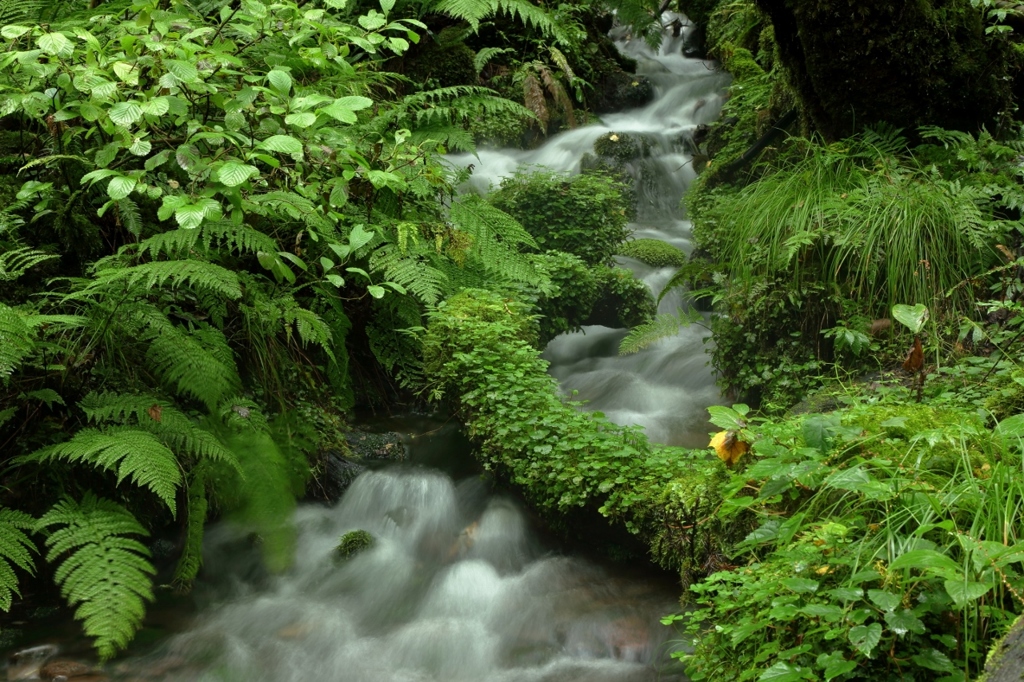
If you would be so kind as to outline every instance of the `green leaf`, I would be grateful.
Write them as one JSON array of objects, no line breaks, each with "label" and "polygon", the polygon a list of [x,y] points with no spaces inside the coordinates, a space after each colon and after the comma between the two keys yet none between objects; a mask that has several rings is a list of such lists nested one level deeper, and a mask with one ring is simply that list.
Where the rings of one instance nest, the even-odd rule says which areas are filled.
[{"label": "green leaf", "polygon": [[902,600],[900,596],[883,590],[871,589],[868,593],[869,600],[884,611],[890,612],[895,610],[901,604]]},{"label": "green leaf", "polygon": [[1024,414],[1017,414],[1003,420],[996,425],[994,432],[1002,441],[1005,447],[1010,448],[1016,446],[1019,450],[1024,444]]},{"label": "green leaf", "polygon": [[805,670],[798,666],[794,666],[784,662],[778,661],[768,669],[758,678],[759,682],[796,682],[805,679]]},{"label": "green leaf", "polygon": [[247,181],[251,177],[259,173],[259,169],[254,166],[235,162],[229,162],[221,166],[217,173],[218,180],[226,186],[233,187],[240,185]]},{"label": "green leaf", "polygon": [[838,588],[827,591],[827,594],[841,601],[855,601],[861,599],[864,595],[863,589],[858,588]]},{"label": "green leaf", "polygon": [[146,156],[152,151],[152,145],[150,141],[138,137],[129,148],[130,153],[137,156]]},{"label": "green leaf", "polygon": [[810,604],[800,609],[800,612],[808,616],[821,618],[828,622],[834,622],[841,619],[844,613],[843,609],[839,606],[828,604]]},{"label": "green leaf", "polygon": [[853,671],[857,668],[857,663],[854,661],[841,660],[830,663],[823,671],[823,675],[826,681],[830,680]]},{"label": "green leaf", "polygon": [[904,610],[891,612],[884,615],[885,622],[894,633],[901,637],[910,632],[917,634],[924,634],[926,630],[923,622],[913,614],[912,610],[906,609],[902,609]]},{"label": "green leaf", "polygon": [[794,592],[801,593],[812,593],[818,590],[819,582],[811,579],[803,578],[787,578],[780,581],[784,586]]},{"label": "green leaf", "polygon": [[929,317],[929,311],[925,305],[919,304],[912,306],[901,304],[893,305],[892,311],[893,317],[902,324],[910,329],[912,333],[919,334],[922,330]]},{"label": "green leaf", "polygon": [[746,426],[741,414],[735,410],[727,407],[714,405],[707,408],[710,416],[709,421],[720,428],[728,430],[739,430]]},{"label": "green leaf", "polygon": [[174,213],[175,218],[181,228],[188,229],[195,229],[207,218],[215,221],[221,217],[221,204],[214,199],[207,197],[199,199],[196,203],[183,205],[177,208]]},{"label": "green leaf", "polygon": [[373,297],[377,299],[381,299],[385,295],[386,291],[383,287],[376,285],[368,285],[367,290]]},{"label": "green leaf", "polygon": [[289,74],[283,70],[275,69],[266,74],[271,86],[279,95],[288,96],[292,86],[292,80]]},{"label": "green leaf", "polygon": [[185,61],[177,60],[165,60],[164,63],[169,72],[177,79],[185,83],[191,83],[196,81],[199,77],[198,70],[195,65]]},{"label": "green leaf", "polygon": [[933,648],[927,650],[923,653],[914,655],[910,658],[919,666],[928,669],[940,672],[951,672],[956,668],[948,657],[944,654]]},{"label": "green leaf", "polygon": [[823,452],[827,449],[829,440],[835,435],[835,431],[841,424],[839,415],[826,415],[817,414],[806,417],[802,424],[802,434],[805,444],[809,447],[817,449]]},{"label": "green leaf", "polygon": [[336,102],[320,109],[319,111],[343,123],[349,124],[353,124],[357,122],[358,118],[354,111],[349,107],[339,104]]},{"label": "green leaf", "polygon": [[52,32],[42,35],[37,41],[38,46],[46,53],[52,55],[65,57],[70,56],[73,52],[73,45],[69,39],[61,33]]},{"label": "green leaf", "polygon": [[865,656],[869,657],[872,652],[881,640],[882,628],[879,623],[873,623],[869,625],[863,625],[851,628],[848,637],[851,644]]},{"label": "green leaf", "polygon": [[889,570],[909,569],[921,569],[931,573],[949,577],[963,574],[963,568],[947,556],[934,550],[921,549],[908,551],[897,558],[889,565]]},{"label": "green leaf", "polygon": [[984,595],[991,589],[991,585],[987,585],[979,582],[967,581],[963,579],[949,579],[944,582],[945,590],[953,600],[957,607],[961,608],[969,602],[975,601]]},{"label": "green leaf", "polygon": [[333,103],[344,107],[353,111],[357,111],[369,108],[373,105],[373,101],[369,98],[361,96],[347,96],[336,99]]},{"label": "green leaf", "polygon": [[145,161],[144,166],[147,171],[151,171],[161,166],[169,160],[171,154],[170,150],[164,149]]},{"label": "green leaf", "polygon": [[136,186],[138,181],[134,178],[126,176],[118,176],[112,178],[107,187],[107,194],[111,199],[118,200],[128,197]]},{"label": "green leaf", "polygon": [[300,128],[306,128],[314,124],[317,118],[316,114],[309,112],[302,112],[290,114],[285,117],[285,123]]},{"label": "green leaf", "polygon": [[155,116],[163,116],[169,111],[170,107],[169,99],[166,97],[156,97],[145,102],[140,105],[144,114]]},{"label": "green leaf", "polygon": [[291,136],[285,135],[274,135],[267,138],[260,143],[258,147],[271,151],[288,154],[301,154],[303,151],[303,145],[299,140]]},{"label": "green leaf", "polygon": [[142,117],[143,113],[142,107],[137,103],[133,101],[116,103],[107,111],[110,118],[115,124],[127,127],[133,124]]},{"label": "green leaf", "polygon": [[33,30],[29,27],[17,25],[8,25],[0,29],[0,35],[9,40],[13,40]]}]

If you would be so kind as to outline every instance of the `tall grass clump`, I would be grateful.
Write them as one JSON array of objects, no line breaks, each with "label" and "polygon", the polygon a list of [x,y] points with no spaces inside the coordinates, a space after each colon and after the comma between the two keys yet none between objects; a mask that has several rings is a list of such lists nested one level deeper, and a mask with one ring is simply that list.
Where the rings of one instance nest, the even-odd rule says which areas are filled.
[{"label": "tall grass clump", "polygon": [[860,136],[827,146],[811,139],[790,141],[803,150],[797,161],[740,190],[730,201],[717,204],[711,211],[718,226],[721,255],[739,282],[783,276],[798,286],[806,280],[824,284],[827,291],[861,303],[880,313],[901,302],[923,302],[935,311],[964,312],[974,300],[970,280],[996,262],[995,245],[1011,225],[992,214],[999,192],[993,187],[964,185],[917,161],[903,138],[893,131],[868,131]]}]

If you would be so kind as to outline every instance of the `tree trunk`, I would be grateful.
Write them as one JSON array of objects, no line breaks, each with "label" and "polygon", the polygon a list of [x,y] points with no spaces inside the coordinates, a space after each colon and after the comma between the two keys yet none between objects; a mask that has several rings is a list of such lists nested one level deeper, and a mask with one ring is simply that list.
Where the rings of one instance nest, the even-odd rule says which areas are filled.
[{"label": "tree trunk", "polygon": [[755,0],[773,24],[780,55],[804,109],[817,130],[828,140],[840,139],[872,124],[884,121],[908,130],[927,124],[972,132],[1009,117],[1012,95],[1011,68],[1016,66],[1004,41],[986,39],[982,12],[965,0]]}]

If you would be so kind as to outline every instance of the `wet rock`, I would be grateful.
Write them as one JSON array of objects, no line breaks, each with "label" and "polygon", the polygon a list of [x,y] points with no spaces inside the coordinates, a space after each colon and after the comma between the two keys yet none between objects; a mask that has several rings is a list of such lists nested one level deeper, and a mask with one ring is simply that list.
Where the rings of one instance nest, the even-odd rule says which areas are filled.
[{"label": "wet rock", "polygon": [[393,432],[379,433],[357,432],[346,433],[346,440],[354,453],[359,459],[368,460],[402,461],[407,457],[406,447],[400,434]]},{"label": "wet rock", "polygon": [[653,100],[655,92],[654,87],[650,80],[645,76],[627,73],[623,71],[617,71],[608,75],[599,85],[600,96],[595,106],[595,114],[610,113],[643,106]]},{"label": "wet rock", "polygon": [[322,455],[320,471],[316,483],[310,486],[309,490],[312,497],[316,499],[320,499],[332,504],[338,501],[354,480],[366,470],[365,466],[346,457],[339,451],[331,450]]},{"label": "wet rock", "polygon": [[57,659],[46,663],[39,669],[39,678],[47,682],[66,682],[73,679],[77,682],[94,682],[98,679],[106,679],[102,676],[98,676],[95,668],[87,664],[77,661]]},{"label": "wet rock", "polygon": [[703,59],[707,59],[706,34],[703,26],[697,26],[690,32],[685,37],[682,48],[682,53],[686,58]]},{"label": "wet rock", "polygon": [[59,647],[53,644],[44,644],[17,651],[9,656],[6,679],[10,681],[23,680],[36,680],[40,678],[39,671],[45,661],[59,653]]}]

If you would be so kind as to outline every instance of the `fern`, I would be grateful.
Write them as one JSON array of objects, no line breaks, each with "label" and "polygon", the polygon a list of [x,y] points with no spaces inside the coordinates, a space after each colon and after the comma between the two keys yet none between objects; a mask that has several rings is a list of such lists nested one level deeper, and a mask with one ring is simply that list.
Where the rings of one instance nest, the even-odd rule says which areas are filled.
[{"label": "fern", "polygon": [[624,355],[638,352],[663,339],[677,335],[681,329],[696,323],[701,323],[703,319],[698,310],[691,309],[685,312],[681,311],[678,315],[666,314],[660,314],[650,321],[634,327],[622,340],[619,349],[619,354]]},{"label": "fern", "polygon": [[21,276],[31,268],[43,262],[57,258],[59,256],[26,247],[9,250],[0,254],[0,281],[11,281]]},{"label": "fern", "polygon": [[137,238],[141,235],[143,225],[140,211],[136,203],[127,197],[116,201],[115,204],[117,211],[117,215],[121,225]]},{"label": "fern", "polygon": [[91,428],[81,429],[69,440],[40,450],[17,460],[21,462],[45,462],[59,460],[75,463],[79,462],[117,473],[117,484],[129,477],[136,485],[148,488],[166,504],[172,513],[176,514],[176,492],[181,483],[181,474],[175,455],[152,434],[142,430],[123,427],[115,427],[102,431]]},{"label": "fern", "polygon": [[486,65],[496,56],[510,52],[514,54],[515,50],[508,48],[486,47],[477,52],[474,58],[474,69],[479,76]]},{"label": "fern", "polygon": [[476,31],[479,27],[480,21],[486,18],[502,14],[517,18],[524,24],[538,29],[543,33],[560,42],[568,42],[568,38],[557,20],[541,7],[526,0],[440,0],[433,8],[433,10],[467,22]]},{"label": "fern", "polygon": [[232,300],[240,298],[242,294],[237,275],[230,270],[214,264],[198,260],[178,260],[151,262],[129,267],[114,267],[108,259],[105,268],[98,271],[94,280],[86,286],[86,290],[105,290],[122,283],[132,287],[142,285],[147,289],[169,285],[173,287],[186,286],[210,291]]},{"label": "fern", "polygon": [[120,649],[125,648],[141,625],[145,612],[145,601],[153,601],[151,576],[156,573],[148,558],[150,553],[143,544],[127,536],[148,536],[147,532],[129,512],[114,502],[86,493],[80,504],[68,498],[58,503],[36,523],[36,531],[45,531],[57,525],[46,540],[48,562],[53,563],[65,557],[53,576],[69,606],[76,607],[75,617],[83,623],[85,633],[92,638],[101,659],[109,659]]},{"label": "fern", "polygon": [[232,353],[222,333],[215,329],[198,329],[190,333],[170,324],[154,338],[147,352],[147,357],[154,372],[167,384],[175,388],[179,394],[193,397],[203,402],[209,410],[214,413],[224,397],[238,390],[240,382]]},{"label": "fern", "polygon": [[236,456],[211,432],[203,429],[184,413],[168,402],[146,394],[133,395],[103,392],[89,394],[78,403],[90,420],[97,423],[112,422],[124,425],[132,425],[150,432],[179,455],[186,454],[197,460],[209,460],[224,463],[240,471]]},{"label": "fern", "polygon": [[181,555],[174,571],[173,584],[177,592],[186,593],[190,591],[193,583],[202,565],[202,546],[204,534],[204,526],[207,518],[208,504],[206,493],[206,465],[199,465],[194,469],[188,490],[187,505],[186,535]]},{"label": "fern", "polygon": [[138,246],[139,253],[147,253],[154,258],[164,255],[171,258],[181,258],[196,250],[209,254],[216,246],[217,250],[225,249],[241,254],[255,254],[261,251],[271,253],[278,251],[278,244],[273,238],[245,224],[236,225],[228,221],[206,221],[197,229],[176,229],[154,235],[142,241]]},{"label": "fern", "polygon": [[447,279],[442,272],[426,263],[420,257],[403,253],[397,245],[389,244],[374,251],[370,259],[370,269],[374,272],[382,272],[386,279],[397,283],[405,288],[414,296],[427,305],[435,305],[447,291]]},{"label": "fern", "polygon": [[15,594],[20,595],[15,566],[33,575],[33,554],[37,548],[24,531],[34,529],[35,519],[20,511],[0,507],[0,610],[9,611]]},{"label": "fern", "polygon": [[472,239],[469,254],[476,259],[484,270],[504,279],[523,282],[536,280],[538,274],[531,261],[519,251],[520,247],[537,248],[535,240],[514,218],[475,195],[469,195],[452,204],[450,214],[451,221]]},{"label": "fern", "polygon": [[0,303],[0,379],[7,379],[13,372],[34,349],[34,341],[31,329],[19,312],[10,307]]}]

